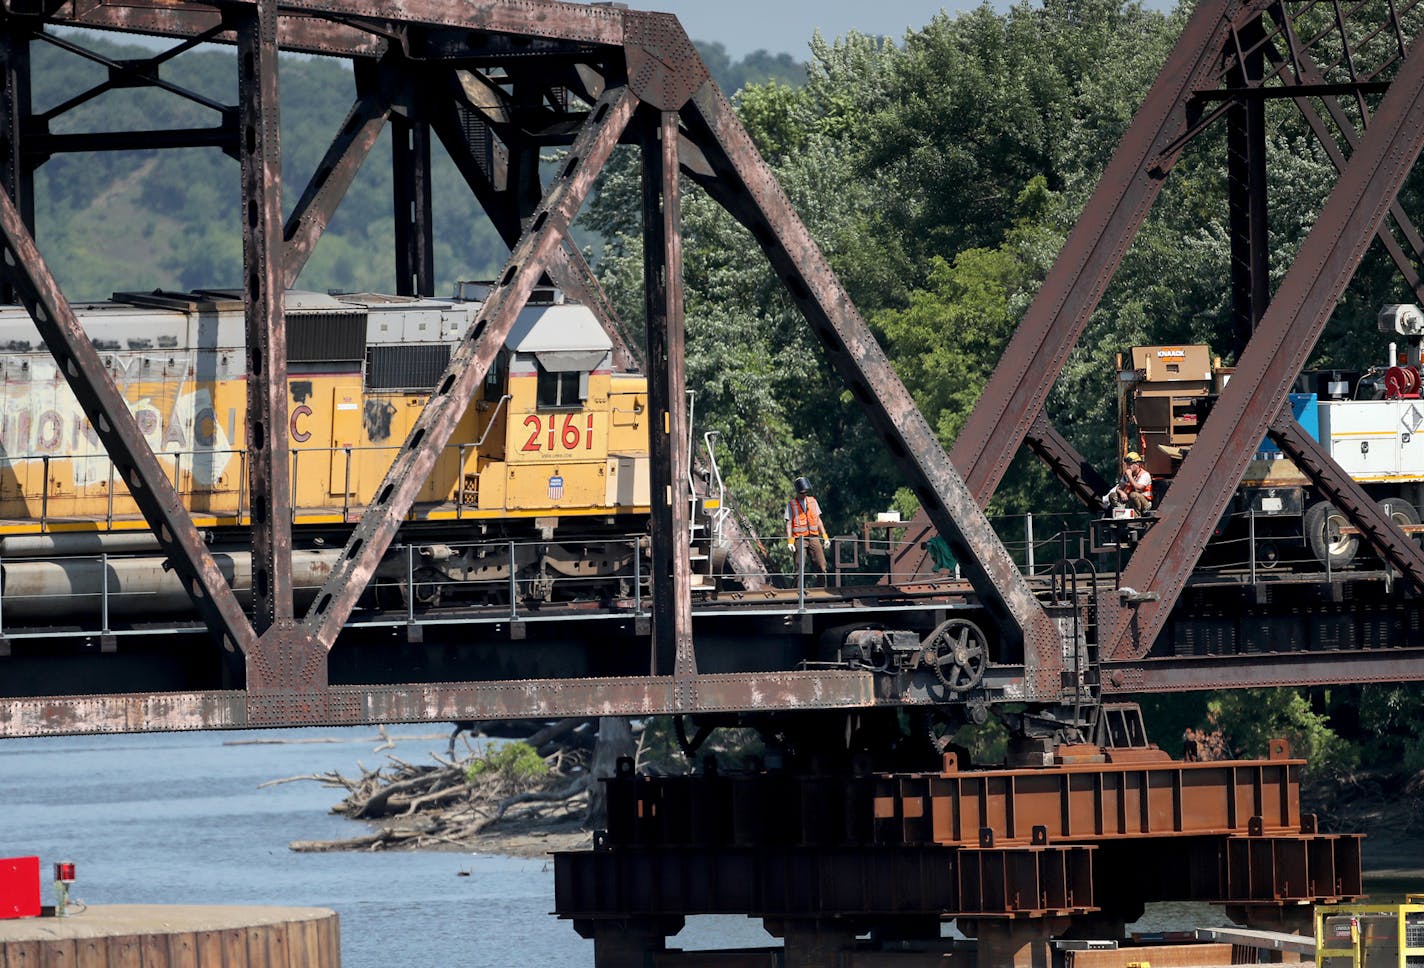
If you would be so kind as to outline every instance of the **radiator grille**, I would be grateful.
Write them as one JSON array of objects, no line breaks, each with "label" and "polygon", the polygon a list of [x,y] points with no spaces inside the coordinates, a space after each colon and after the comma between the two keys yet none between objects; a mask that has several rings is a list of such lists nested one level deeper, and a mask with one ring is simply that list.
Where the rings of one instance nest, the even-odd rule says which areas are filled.
[{"label": "radiator grille", "polygon": [[365,357],[367,325],[365,312],[329,313],[298,313],[286,314],[288,362],[359,362]]},{"label": "radiator grille", "polygon": [[427,391],[432,390],[449,364],[451,350],[448,344],[402,344],[373,346],[367,351],[365,372],[366,388],[372,390],[404,390]]}]

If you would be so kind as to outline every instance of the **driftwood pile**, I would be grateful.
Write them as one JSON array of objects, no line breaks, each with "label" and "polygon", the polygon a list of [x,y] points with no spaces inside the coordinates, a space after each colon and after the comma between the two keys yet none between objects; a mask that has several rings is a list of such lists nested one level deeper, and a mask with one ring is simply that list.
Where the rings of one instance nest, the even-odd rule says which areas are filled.
[{"label": "driftwood pile", "polygon": [[[334,841],[294,841],[289,848],[300,852],[361,850],[466,848],[495,824],[534,821],[589,824],[601,798],[601,784],[594,782],[596,752],[605,776],[619,753],[609,745],[627,746],[627,721],[604,721],[603,740],[598,742],[600,720],[567,719],[540,728],[519,740],[505,739],[524,744],[516,749],[503,743],[472,743],[466,737],[463,755],[455,755],[456,737],[474,724],[457,724],[445,756],[432,752],[430,764],[410,763],[388,753],[386,763],[372,770],[359,763],[360,775],[351,779],[336,772],[284,778],[263,785],[312,780],[345,791],[345,797],[331,812],[380,825],[370,834]],[[482,724],[480,733],[498,735],[500,725],[515,733],[521,728],[513,724]]]}]

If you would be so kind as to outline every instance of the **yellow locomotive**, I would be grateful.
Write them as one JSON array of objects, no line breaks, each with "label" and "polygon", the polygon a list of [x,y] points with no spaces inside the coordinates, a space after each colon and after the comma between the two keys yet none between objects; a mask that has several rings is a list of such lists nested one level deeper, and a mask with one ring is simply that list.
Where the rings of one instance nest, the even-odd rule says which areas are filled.
[{"label": "yellow locomotive", "polygon": [[[422,541],[418,576],[398,560],[382,567],[415,598],[433,604],[444,586],[493,589],[515,572],[588,578],[626,573],[638,543],[589,549],[584,542],[645,530],[649,499],[647,388],[645,376],[611,371],[611,342],[591,311],[551,289],[538,289],[526,305],[410,514],[407,530]],[[367,505],[489,289],[480,283],[460,283],[451,299],[290,292],[286,302],[291,470],[297,586],[317,587],[345,531]],[[7,616],[43,613],[61,595],[82,609],[103,590],[119,611],[187,609],[185,597],[155,556],[146,524],[22,307],[0,307],[0,371],[0,584]],[[151,445],[239,591],[246,587],[245,327],[240,297],[229,291],[117,293],[111,301],[73,307]],[[107,579],[66,555],[103,556]],[[519,551],[504,539],[535,538]]]}]

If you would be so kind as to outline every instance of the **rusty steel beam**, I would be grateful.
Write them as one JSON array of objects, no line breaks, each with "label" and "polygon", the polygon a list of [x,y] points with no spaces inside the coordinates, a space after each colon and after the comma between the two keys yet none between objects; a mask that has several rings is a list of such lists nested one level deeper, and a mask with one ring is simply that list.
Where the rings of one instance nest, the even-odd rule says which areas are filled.
[{"label": "rusty steel beam", "polygon": [[1340,468],[1326,447],[1309,435],[1289,413],[1283,413],[1269,427],[1270,436],[1292,462],[1312,480],[1318,490],[1360,531],[1362,536],[1388,566],[1395,568],[1419,593],[1424,593],[1424,551],[1415,539],[1404,534],[1384,511],[1347,472]]},{"label": "rusty steel beam", "polygon": [[1121,584],[1157,597],[1103,616],[1105,657],[1120,658],[1145,655],[1155,641],[1223,510],[1231,498],[1260,440],[1284,405],[1289,390],[1424,145],[1424,55],[1415,52],[1405,62],[1287,274],[1272,303],[1159,508],[1160,522],[1144,535],[1123,576]]},{"label": "rusty steel beam", "polygon": [[[391,105],[372,89],[359,96],[351,108],[287,221],[283,233],[286,243],[282,261],[284,269],[284,285],[288,288],[294,287],[301,272],[360,168],[374,146],[390,115]],[[357,68],[358,86],[364,71],[359,64]]]},{"label": "rusty steel beam", "polygon": [[[647,327],[647,370],[650,423],[650,463],[652,622],[652,672],[671,673],[682,683],[696,676],[691,623],[690,502],[689,430],[685,378],[680,186],[677,146],[678,119],[675,112],[644,110],[641,123],[644,284]],[[692,709],[697,698],[680,685],[677,699]]]},{"label": "rusty steel beam", "polygon": [[[343,725],[509,719],[562,718],[573,716],[641,716],[671,714],[684,710],[677,697],[680,682],[671,676],[542,680],[536,685],[524,680],[454,683],[327,687],[317,714],[279,720],[255,706],[261,698],[236,689],[143,695],[54,696],[22,699],[0,698],[0,737],[240,728],[256,725]],[[699,675],[691,689],[702,710],[724,712],[776,710],[861,709],[877,703],[874,675],[866,671],[816,670],[734,675]],[[286,712],[307,712],[289,705]]]},{"label": "rusty steel beam", "polygon": [[1354,650],[1331,653],[1315,652],[1293,652],[1198,658],[1165,658],[1123,662],[1104,662],[1101,669],[1104,695],[1127,696],[1134,694],[1246,688],[1291,688],[1348,684],[1392,683],[1424,681],[1424,650],[1394,648],[1363,652]]},{"label": "rusty steel beam", "polygon": [[965,482],[977,504],[986,505],[1028,432],[1127,249],[1140,228],[1167,175],[1160,160],[1187,127],[1186,106],[1197,91],[1215,84],[1223,49],[1222,37],[1232,24],[1255,20],[1271,0],[1215,0],[1198,5],[1120,144],[1040,290],[1009,343],[950,453],[955,466],[964,470]]},{"label": "rusty steel beam", "polygon": [[683,113],[689,137],[716,170],[716,178],[694,176],[712,197],[749,228],[827,352],[829,360],[864,407],[941,534],[945,537],[1003,636],[1004,650],[996,659],[1012,662],[1020,651],[1026,668],[1026,698],[1055,698],[1061,693],[1062,645],[1058,631],[1043,610],[877,343],[721,92],[709,83],[696,94]]},{"label": "rusty steel beam", "polygon": [[243,258],[242,296],[246,320],[248,488],[252,535],[253,624],[259,635],[274,626],[293,622],[290,451],[282,246],[281,174],[275,2],[264,1],[245,11],[236,24],[239,39],[238,92],[240,109]]},{"label": "rusty steel beam", "polygon": [[247,651],[256,637],[254,630],[169,479],[138,426],[134,416],[43,259],[16,206],[7,194],[0,192],[0,232],[4,235],[3,271],[19,297],[113,463],[118,477],[124,482],[209,629],[222,640],[225,649]]},{"label": "rusty steel beam", "polygon": [[[42,14],[16,7],[29,6],[10,0],[5,0],[0,18],[4,30],[27,29],[28,24],[51,23],[109,31],[131,32],[177,39],[189,39],[205,35],[215,43],[237,45],[237,32],[224,28],[224,17],[220,6],[195,3],[152,5],[104,3],[52,5]],[[278,43],[283,50],[334,56],[378,58],[386,52],[390,42],[383,36],[365,27],[334,20],[284,14],[279,20]]]},{"label": "rusty steel beam", "polygon": [[1040,458],[1077,499],[1093,512],[1101,511],[1100,498],[1112,486],[1098,472],[1058,431],[1045,414],[1039,413],[1026,436],[1026,443],[1034,454]]},{"label": "rusty steel beam", "polygon": [[627,88],[612,88],[600,98],[548,192],[529,232],[522,238],[468,333],[453,351],[449,365],[371,502],[307,615],[306,622],[313,638],[329,651],[389,545],[481,381],[556,248],[562,243],[569,225],[633,114],[636,98]]}]

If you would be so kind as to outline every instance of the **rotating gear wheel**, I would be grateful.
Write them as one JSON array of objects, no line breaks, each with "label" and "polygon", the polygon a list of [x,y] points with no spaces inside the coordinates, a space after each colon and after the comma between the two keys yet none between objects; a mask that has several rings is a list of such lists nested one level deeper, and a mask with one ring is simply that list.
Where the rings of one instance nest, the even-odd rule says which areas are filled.
[{"label": "rotating gear wheel", "polygon": [[922,661],[931,668],[937,677],[951,693],[964,693],[975,687],[981,680],[988,663],[987,638],[982,630],[972,622],[962,618],[951,618],[937,627],[925,641]]}]

